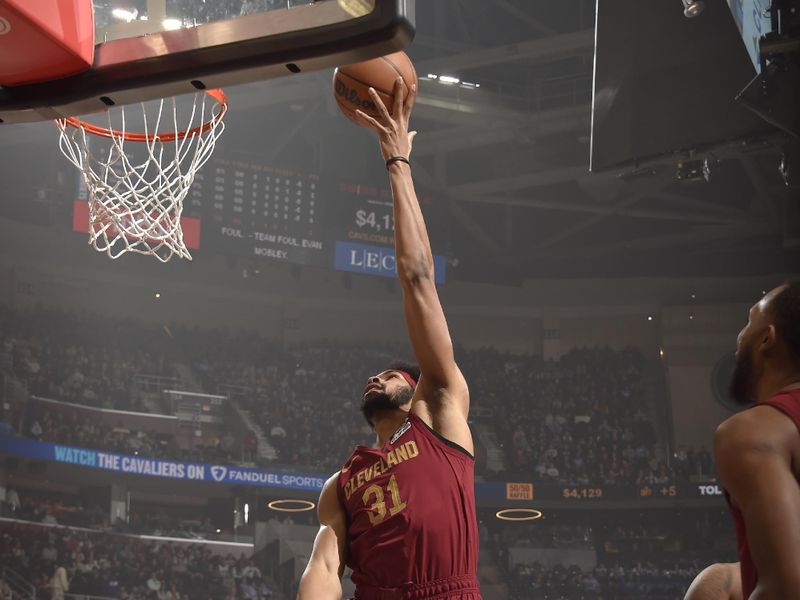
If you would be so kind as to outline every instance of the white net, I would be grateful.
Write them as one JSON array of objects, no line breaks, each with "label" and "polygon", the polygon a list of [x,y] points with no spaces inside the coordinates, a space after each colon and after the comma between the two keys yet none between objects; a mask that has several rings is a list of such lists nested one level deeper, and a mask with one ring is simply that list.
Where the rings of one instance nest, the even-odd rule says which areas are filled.
[{"label": "white net", "polygon": [[[227,107],[224,94],[218,90],[196,93],[191,99],[189,107],[179,103],[176,98],[158,101],[156,111],[141,103],[141,121],[136,123],[143,130],[133,134],[126,129],[131,118],[126,118],[124,106],[107,111],[108,125],[102,127],[72,118],[55,120],[60,132],[60,150],[81,172],[88,190],[89,210],[89,245],[115,259],[128,252],[150,255],[165,263],[174,256],[192,260],[185,243],[181,222],[184,201],[194,180],[195,174],[210,157],[224,128],[223,118]],[[169,131],[161,131],[161,124],[169,122]],[[97,136],[106,140],[107,144],[97,144]]]}]

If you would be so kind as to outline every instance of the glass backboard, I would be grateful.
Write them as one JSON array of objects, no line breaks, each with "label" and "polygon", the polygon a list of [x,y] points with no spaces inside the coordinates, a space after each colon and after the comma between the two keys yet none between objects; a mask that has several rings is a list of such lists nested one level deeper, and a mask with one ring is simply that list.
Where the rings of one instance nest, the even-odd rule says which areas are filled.
[{"label": "glass backboard", "polygon": [[[329,2],[339,3],[337,0],[155,0],[94,0],[96,36],[98,42],[127,38],[164,31],[175,30],[263,13],[282,11],[308,5]],[[360,3],[362,16],[369,14],[374,7],[375,1],[369,0]],[[343,11],[339,14],[343,20],[357,18],[357,14]]]},{"label": "glass backboard", "polygon": [[36,121],[98,112],[108,107],[182,95],[202,89],[209,89],[327,69],[395,52],[409,46],[414,34],[414,0],[94,0],[96,40],[94,63],[89,70],[70,77],[41,83],[0,88],[0,124]]}]

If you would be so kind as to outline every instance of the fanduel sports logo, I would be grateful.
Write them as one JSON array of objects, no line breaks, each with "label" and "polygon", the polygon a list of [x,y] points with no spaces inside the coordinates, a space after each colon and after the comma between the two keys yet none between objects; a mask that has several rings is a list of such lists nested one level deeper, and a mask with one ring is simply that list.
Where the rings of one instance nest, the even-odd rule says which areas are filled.
[{"label": "fanduel sports logo", "polygon": [[220,482],[224,480],[227,474],[227,468],[220,466],[212,466],[210,470],[211,474],[215,481]]},{"label": "fanduel sports logo", "polygon": [[[395,254],[393,248],[337,241],[335,255],[335,269],[340,270],[392,278],[397,278]],[[442,285],[445,281],[446,260],[444,256],[434,255],[435,282]]]}]

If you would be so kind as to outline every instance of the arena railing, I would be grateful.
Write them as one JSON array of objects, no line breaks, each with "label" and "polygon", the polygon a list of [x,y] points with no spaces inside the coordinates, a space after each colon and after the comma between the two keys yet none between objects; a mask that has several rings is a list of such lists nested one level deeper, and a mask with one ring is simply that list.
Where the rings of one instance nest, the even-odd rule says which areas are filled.
[{"label": "arena railing", "polygon": [[153,394],[159,394],[168,389],[180,387],[180,380],[176,377],[142,374],[138,374],[133,376],[133,385],[136,390],[141,392]]},{"label": "arena railing", "polygon": [[36,590],[35,585],[30,582],[17,572],[7,567],[3,566],[0,570],[0,577],[12,592],[12,598],[35,600],[36,596]]},{"label": "arena railing", "polygon": [[[60,532],[80,532],[99,537],[106,536],[119,539],[140,540],[149,542],[178,544],[202,546],[209,550],[214,555],[222,556],[237,552],[241,555],[251,557],[254,552],[254,544],[250,541],[228,541],[219,539],[174,537],[161,535],[139,534],[93,529],[83,527],[28,521],[23,519],[0,517],[0,525],[7,524],[35,528],[50,529],[56,535]],[[23,582],[28,582],[19,576]]]}]

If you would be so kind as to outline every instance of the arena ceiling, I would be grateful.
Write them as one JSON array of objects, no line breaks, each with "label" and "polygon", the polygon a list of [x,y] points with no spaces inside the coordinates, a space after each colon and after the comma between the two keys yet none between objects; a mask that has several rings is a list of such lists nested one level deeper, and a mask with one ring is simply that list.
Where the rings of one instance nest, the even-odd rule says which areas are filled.
[{"label": "arena ceiling", "polygon": [[[720,144],[693,156],[693,149],[602,173],[589,173],[595,3],[589,0],[571,0],[555,3],[538,0],[441,0],[417,3],[417,37],[409,50],[421,80],[414,125],[419,131],[415,167],[417,183],[445,205],[450,225],[446,250],[460,279],[507,282],[529,277],[660,275],[739,275],[792,270],[800,261],[796,204],[778,172],[781,148],[771,136]],[[328,117],[337,111],[328,95],[319,93],[329,84],[328,73],[299,80],[254,85],[241,90],[236,102],[258,112],[266,105],[302,114],[282,126],[277,118],[269,132],[269,152],[277,154],[293,145],[298,137],[314,138],[321,130],[332,147],[313,150],[343,170],[374,164],[374,142],[350,143],[343,162],[337,162],[336,141],[351,135],[351,125]],[[690,167],[708,157],[711,170],[709,180],[679,180],[676,175],[682,160]],[[452,75],[481,87],[447,86],[427,75]],[[681,13],[681,3],[671,7]]]},{"label": "arena ceiling", "polygon": [[[415,150],[415,181],[441,205],[447,226],[431,233],[435,250],[450,257],[452,278],[509,284],[533,277],[746,275],[795,271],[800,261],[800,204],[779,175],[781,141],[770,135],[696,150],[691,148],[599,173],[589,173],[595,5],[593,0],[438,0],[416,2],[418,34],[409,51],[420,77],[420,93],[413,126],[421,131]],[[256,154],[268,161],[281,157],[344,173],[351,181],[369,177],[384,182],[373,139],[337,116],[328,72],[237,87],[230,91],[229,125],[219,151]],[[21,143],[55,149],[51,130],[43,127],[4,131],[0,141],[4,154],[14,147],[24,157]],[[452,75],[481,87],[447,86],[427,75]],[[659,9],[681,11],[680,1],[658,3]],[[697,175],[704,159],[711,167],[708,181]],[[688,178],[677,179],[680,161]],[[672,72],[676,84],[681,85],[680,73]],[[49,168],[60,163],[55,155]],[[15,193],[13,182],[5,193]]]}]

